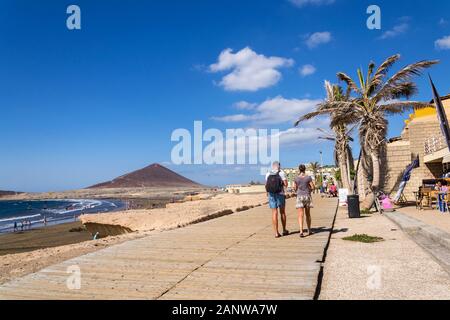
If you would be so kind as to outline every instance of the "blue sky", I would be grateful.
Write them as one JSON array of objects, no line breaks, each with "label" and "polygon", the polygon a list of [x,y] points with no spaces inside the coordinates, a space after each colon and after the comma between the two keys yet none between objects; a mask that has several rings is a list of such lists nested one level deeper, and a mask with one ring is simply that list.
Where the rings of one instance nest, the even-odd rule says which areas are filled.
[{"label": "blue sky", "polygon": [[[158,161],[201,183],[219,185],[261,179],[258,169],[238,166],[170,166],[170,154],[174,144],[170,139],[172,131],[178,128],[192,129],[194,120],[202,120],[204,128],[276,128],[288,133],[281,146],[281,161],[286,167],[319,160],[319,149],[324,151],[324,162],[332,163],[332,145],[316,140],[315,128],[327,126],[323,119],[307,124],[299,131],[289,131],[298,113],[307,112],[324,96],[323,80],[336,81],[335,72],[344,71],[355,77],[357,67],[366,67],[370,59],[378,63],[396,52],[403,56],[396,69],[421,59],[440,59],[442,63],[430,70],[441,94],[450,94],[450,15],[450,3],[446,1],[425,1],[295,0],[235,1],[225,0],[129,1],[105,0],[43,1],[3,0],[0,5],[0,149],[0,189],[31,191],[62,190],[83,187],[109,179]],[[382,30],[368,30],[366,8],[375,3],[381,7]],[[66,9],[71,3],[81,7],[81,30],[68,30]],[[420,92],[414,99],[429,101],[431,93],[425,77],[418,79]],[[389,136],[399,135],[405,116],[391,117]]]}]

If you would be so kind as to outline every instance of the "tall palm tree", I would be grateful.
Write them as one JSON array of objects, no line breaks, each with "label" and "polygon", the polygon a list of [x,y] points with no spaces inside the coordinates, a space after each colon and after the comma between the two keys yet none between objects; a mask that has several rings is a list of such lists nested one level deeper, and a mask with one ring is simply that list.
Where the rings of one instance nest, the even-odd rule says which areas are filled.
[{"label": "tall palm tree", "polygon": [[[333,131],[333,134],[327,133],[325,137],[318,137],[322,139],[330,140],[335,142],[335,148],[334,152],[336,165],[339,167],[341,174],[341,181],[344,188],[351,190],[351,182],[350,171],[353,166],[353,158],[350,143],[353,139],[351,137],[351,132],[353,129],[348,130],[347,125],[342,122],[337,122],[330,127]],[[348,101],[350,93],[348,89],[345,95],[341,86],[337,85],[332,85],[329,81],[325,81],[326,98],[325,102]],[[333,118],[333,113],[329,115]],[[298,125],[299,121],[295,124]],[[323,130],[319,129],[323,132]]]},{"label": "tall palm tree", "polygon": [[390,77],[388,77],[389,70],[400,58],[398,54],[388,58],[377,68],[372,61],[368,66],[368,70],[365,76],[361,69],[357,70],[359,84],[346,74],[341,72],[337,74],[338,79],[345,82],[352,95],[348,100],[338,101],[325,101],[319,105],[316,111],[301,117],[299,121],[303,121],[324,114],[331,114],[331,127],[342,124],[359,124],[359,136],[363,157],[368,165],[366,173],[371,180],[370,190],[363,204],[363,208],[369,208],[373,205],[376,194],[380,188],[381,177],[380,170],[380,156],[386,144],[386,140],[388,121],[388,115],[402,113],[413,108],[422,108],[430,106],[428,102],[410,101],[399,101],[403,98],[408,99],[417,92],[417,85],[411,81],[412,77],[421,75],[422,71],[438,63],[440,61],[421,61],[408,65]]},{"label": "tall palm tree", "polygon": [[313,173],[315,181],[317,182],[318,173],[321,167],[319,163],[320,162],[311,162],[309,165],[310,169]]}]

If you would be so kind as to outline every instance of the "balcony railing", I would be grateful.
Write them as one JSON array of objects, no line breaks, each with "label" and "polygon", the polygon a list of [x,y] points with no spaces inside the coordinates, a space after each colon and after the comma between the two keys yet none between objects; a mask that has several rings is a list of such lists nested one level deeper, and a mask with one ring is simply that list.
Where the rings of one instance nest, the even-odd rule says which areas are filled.
[{"label": "balcony railing", "polygon": [[428,155],[436,152],[445,148],[446,148],[446,144],[443,137],[441,136],[432,136],[425,141],[424,144],[425,155]]}]

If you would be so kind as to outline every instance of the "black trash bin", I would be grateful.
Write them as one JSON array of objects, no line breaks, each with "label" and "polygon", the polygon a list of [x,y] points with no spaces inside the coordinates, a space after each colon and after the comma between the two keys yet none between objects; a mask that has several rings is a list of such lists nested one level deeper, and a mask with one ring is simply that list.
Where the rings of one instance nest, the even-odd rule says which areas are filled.
[{"label": "black trash bin", "polygon": [[350,218],[360,218],[360,210],[359,195],[349,195],[347,198],[349,219]]}]

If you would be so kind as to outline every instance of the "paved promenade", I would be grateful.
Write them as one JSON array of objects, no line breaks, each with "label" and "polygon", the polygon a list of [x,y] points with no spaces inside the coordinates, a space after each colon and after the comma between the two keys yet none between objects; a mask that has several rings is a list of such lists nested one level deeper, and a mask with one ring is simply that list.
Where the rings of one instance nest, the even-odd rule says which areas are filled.
[{"label": "paved promenade", "polygon": [[[0,286],[0,299],[313,299],[320,270],[320,266],[336,210],[337,200],[316,198],[316,208],[312,210],[313,224],[316,232],[312,237],[300,239],[294,204],[294,199],[288,200],[288,227],[295,234],[275,240],[272,230],[270,209],[264,206],[179,229],[157,233],[141,239],[133,240],[63,262]],[[68,279],[71,286],[77,285],[76,275],[67,272],[79,268],[81,289],[69,289],[67,283]]]}]

